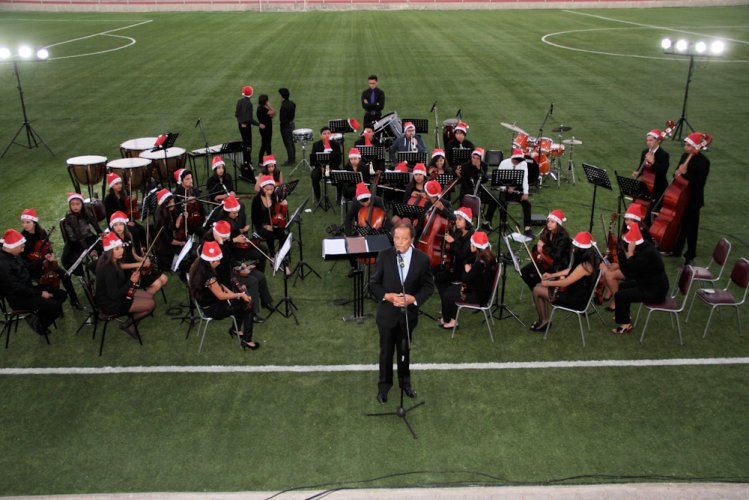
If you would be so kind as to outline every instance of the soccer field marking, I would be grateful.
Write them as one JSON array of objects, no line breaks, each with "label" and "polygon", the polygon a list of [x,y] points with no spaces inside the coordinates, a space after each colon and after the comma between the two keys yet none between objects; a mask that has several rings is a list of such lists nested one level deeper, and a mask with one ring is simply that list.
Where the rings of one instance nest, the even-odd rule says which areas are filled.
[{"label": "soccer field marking", "polygon": [[128,40],[130,42],[121,46],[109,49],[93,52],[81,54],[76,54],[68,56],[52,57],[48,60],[58,60],[99,55],[124,49],[137,43],[135,38],[122,35],[113,35],[112,33],[132,28],[153,22],[153,20],[145,20],[130,25],[105,31],[100,32],[55,43],[49,45],[43,48],[49,49],[53,47],[88,39],[99,36],[106,36],[116,38],[120,38]]},{"label": "soccer field marking", "polygon": [[[134,366],[112,367],[64,367],[42,368],[0,368],[0,376],[49,375],[98,375],[180,373],[195,374],[199,373],[212,374],[235,373],[323,373],[346,372],[378,372],[378,364],[354,364],[350,365],[277,365],[255,366],[236,365],[188,366]],[[412,370],[425,371],[486,370],[547,369],[593,368],[656,367],[723,365],[749,365],[749,357],[735,357],[733,358],[699,358],[638,360],[540,361],[515,362],[453,363],[418,363],[410,365]]]}]

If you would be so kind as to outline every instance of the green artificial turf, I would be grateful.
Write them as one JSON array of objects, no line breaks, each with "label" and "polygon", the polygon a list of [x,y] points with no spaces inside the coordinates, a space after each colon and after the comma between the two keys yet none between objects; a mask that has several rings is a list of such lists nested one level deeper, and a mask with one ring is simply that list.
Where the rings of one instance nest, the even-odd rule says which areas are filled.
[{"label": "green artificial turf", "polygon": [[[358,98],[370,73],[378,73],[389,110],[434,121],[428,109],[437,100],[440,121],[461,108],[476,146],[508,151],[511,133],[498,124],[513,121],[534,135],[552,101],[555,112],[545,131],[564,122],[585,143],[574,151],[579,177],[581,161],[624,174],[635,170],[646,131],[680,115],[687,70],[686,59],[662,60],[660,38],[679,35],[667,27],[733,39],[724,62],[697,62],[690,90],[688,121],[715,137],[709,154],[712,164],[701,221],[698,263],[706,263],[715,242],[724,235],[734,244],[730,262],[747,254],[745,129],[749,88],[748,7],[723,8],[568,11],[55,14],[0,12],[0,45],[26,42],[49,46],[54,61],[19,65],[30,121],[56,154],[13,146],[0,162],[0,228],[18,227],[20,210],[33,205],[47,228],[63,216],[70,184],[65,159],[91,153],[117,159],[121,142],[170,130],[181,132],[177,145],[189,150],[204,146],[195,122],[200,116],[210,145],[239,139],[232,110],[242,85],[250,84],[278,107],[278,87],[288,87],[297,106],[296,126],[317,130],[330,119],[362,116]],[[445,372],[417,372],[414,383],[429,404],[413,415],[420,439],[413,442],[400,422],[363,418],[362,413],[374,410],[376,373],[188,375],[2,376],[0,494],[126,491],[281,489],[296,486],[358,480],[411,471],[427,472],[371,483],[379,486],[540,481],[580,475],[716,478],[744,477],[749,464],[742,418],[748,409],[744,366]],[[185,325],[169,319],[164,312],[186,300],[184,286],[173,276],[167,288],[168,306],[158,296],[156,317],[142,322],[143,347],[112,327],[101,358],[88,326],[74,336],[82,316],[68,308],[47,346],[23,324],[0,355],[1,367],[169,365],[244,365],[375,364],[378,335],[372,318],[360,325],[340,321],[353,308],[331,304],[352,294],[347,263],[322,262],[320,244],[328,224],[341,223],[337,211],[304,214],[305,259],[321,274],[289,286],[301,325],[276,315],[254,332],[264,347],[255,353],[239,351],[226,334],[224,321],[211,325],[202,355],[195,332],[185,341]],[[574,317],[558,318],[546,343],[511,319],[495,324],[493,345],[479,315],[464,314],[455,340],[424,317],[415,334],[414,362],[460,362],[747,357],[749,347],[732,313],[714,317],[708,338],[702,340],[707,308],[696,303],[681,346],[666,316],[653,316],[645,342],[609,334],[612,313],[602,313],[605,326],[594,317],[583,349]],[[587,182],[557,185],[549,181],[532,199],[534,214],[562,207],[572,233],[588,228],[593,189]],[[21,110],[11,66],[0,65],[0,146],[4,146],[21,123]],[[529,292],[512,271],[507,277],[506,302],[528,325],[535,319]],[[615,193],[598,190],[593,234],[603,242],[601,223],[617,205]],[[300,186],[290,199],[292,209],[311,193],[308,175],[299,169]],[[549,41],[578,49],[619,54],[610,55],[568,50],[542,43],[542,35],[566,31]],[[276,157],[286,160],[276,121],[273,145]],[[283,295],[281,276],[269,279],[276,301]],[[665,142],[674,170],[681,147]],[[434,315],[440,308],[436,294],[423,308]],[[666,259],[671,278],[681,259]]]}]

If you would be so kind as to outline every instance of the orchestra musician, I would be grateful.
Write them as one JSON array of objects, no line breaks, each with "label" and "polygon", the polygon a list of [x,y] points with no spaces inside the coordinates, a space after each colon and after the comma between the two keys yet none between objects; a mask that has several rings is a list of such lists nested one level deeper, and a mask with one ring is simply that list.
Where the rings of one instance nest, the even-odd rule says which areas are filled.
[{"label": "orchestra musician", "polygon": [[[62,264],[64,268],[69,269],[86,249],[93,244],[101,230],[99,227],[95,217],[84,204],[83,196],[79,193],[69,193],[67,197],[69,209],[62,222],[62,229],[65,233],[64,237],[66,241],[63,249]],[[82,275],[83,271],[81,267],[76,269],[75,274]],[[96,257],[98,252],[95,248],[91,253],[92,257]]]},{"label": "orchestra musician", "polygon": [[433,268],[435,283],[438,289],[442,289],[452,283],[459,282],[462,276],[464,269],[464,265],[469,262],[474,253],[471,250],[471,237],[475,230],[472,221],[473,214],[471,208],[467,207],[461,207],[454,212],[454,224],[445,236],[445,241],[450,245],[449,249],[451,265],[450,269],[438,268]]},{"label": "orchestra musician", "polygon": [[128,216],[123,212],[116,212],[109,218],[109,226],[114,233],[119,237],[122,242],[123,250],[123,256],[120,262],[120,266],[123,270],[136,269],[145,261],[141,269],[140,274],[139,288],[143,289],[153,296],[168,283],[168,277],[160,271],[156,270],[149,256],[140,254],[137,247],[134,242],[133,236],[128,229]]},{"label": "orchestra musician", "polygon": [[257,350],[261,344],[252,340],[253,326],[250,295],[242,291],[233,292],[225,284],[220,282],[216,270],[220,264],[223,256],[220,246],[216,241],[207,241],[202,245],[199,258],[195,259],[189,272],[190,295],[196,300],[207,316],[216,319],[221,319],[233,316],[239,331],[231,327],[228,332],[232,336],[239,336],[242,349]]},{"label": "orchestra musician", "polygon": [[432,210],[436,210],[438,215],[449,221],[454,221],[455,217],[450,202],[444,197],[440,198],[442,191],[442,186],[436,180],[431,180],[425,183],[424,195],[427,202],[423,205],[426,210],[425,214],[415,223],[417,241],[421,236]]},{"label": "orchestra musician", "polygon": [[122,266],[124,254],[123,241],[113,232],[108,232],[103,239],[103,254],[98,260],[96,270],[96,285],[95,296],[97,305],[104,314],[111,315],[118,315],[131,314],[134,320],[129,319],[120,324],[120,328],[134,338],[138,338],[136,324],[144,317],[152,313],[156,307],[156,302],[151,294],[143,290],[135,289],[140,279],[140,272],[136,269],[128,276]]},{"label": "orchestra musician", "polygon": [[264,156],[272,154],[272,119],[276,114],[269,102],[269,95],[263,94],[258,97],[258,107],[256,113],[261,140],[261,144],[259,151],[258,163],[262,162]]},{"label": "orchestra musician", "polygon": [[[354,147],[349,150],[348,155],[348,160],[344,166],[344,170],[350,172],[361,172],[361,179],[365,184],[369,184],[370,180],[370,172],[368,168],[365,168],[361,158],[361,154],[358,148]],[[337,192],[337,204],[340,204],[342,199],[351,200],[355,197],[356,185],[358,183],[352,182],[345,182],[336,186]]]},{"label": "orchestra musician", "polygon": [[[115,173],[110,173],[106,175],[106,182],[109,190],[103,201],[104,206],[107,219],[111,218],[112,214],[118,211],[126,213],[130,219],[134,218],[133,213],[138,212],[137,207],[132,203],[137,203],[136,199],[129,198],[129,194],[123,188],[123,183],[121,177]],[[146,246],[146,234],[144,228],[133,220],[129,220],[128,227],[138,245],[141,246]],[[125,198],[128,198],[129,208],[125,202]]]},{"label": "orchestra musician", "polygon": [[225,163],[221,156],[215,156],[212,161],[211,165],[212,171],[212,175],[207,179],[206,184],[207,198],[214,203],[219,203],[228,196],[236,196],[234,189],[234,184],[231,175],[227,172]]},{"label": "orchestra musician", "polygon": [[426,182],[426,176],[427,172],[426,167],[423,163],[417,163],[413,168],[411,181],[405,186],[402,203],[423,206],[426,200],[426,195],[424,191]]},{"label": "orchestra musician", "polygon": [[397,161],[397,152],[413,152],[426,153],[427,150],[424,141],[420,135],[416,134],[416,130],[415,125],[411,122],[405,122],[403,125],[403,133],[394,140],[390,147],[390,159],[393,164]]},{"label": "orchestra musician", "polygon": [[[376,195],[372,195],[368,187],[365,183],[358,183],[356,186],[355,198],[348,211],[344,222],[345,232],[346,235],[359,235],[353,229],[353,225],[359,225],[359,215],[362,209],[377,208],[386,213],[385,205],[383,199]],[[375,229],[382,229],[386,231],[390,230],[391,224],[386,215],[381,226],[377,227],[376,221],[371,221],[371,226]]]},{"label": "orchestra musician", "polygon": [[243,164],[248,167],[251,163],[252,138],[251,125],[259,126],[259,122],[255,120],[253,112],[253,106],[251,100],[254,91],[250,85],[242,87],[242,97],[237,101],[235,109],[235,116],[237,120],[240,134],[242,139],[243,147]]},{"label": "orchestra musician", "polygon": [[473,151],[475,148],[474,144],[466,138],[467,133],[469,126],[464,122],[459,122],[454,129],[454,137],[445,147],[446,158],[454,163],[455,161],[453,154],[453,150],[458,149],[467,149]]},{"label": "orchestra musician", "polygon": [[453,171],[446,159],[445,151],[439,148],[435,148],[432,152],[430,161],[427,167],[427,173],[430,178],[437,175],[452,174]]},{"label": "orchestra musician", "polygon": [[[587,232],[579,232],[572,241],[572,267],[555,272],[543,272],[543,279],[533,288],[533,298],[538,320],[531,325],[530,330],[536,332],[544,332],[547,328],[549,316],[549,303],[581,311],[586,305],[596,284],[595,280],[600,261],[597,251],[593,247],[594,243],[591,234]],[[551,291],[554,287],[557,291],[555,297]]]},{"label": "orchestra musician", "polygon": [[377,75],[373,74],[368,77],[368,88],[362,92],[361,97],[362,108],[364,109],[364,114],[363,123],[365,126],[373,123],[381,118],[385,103],[385,94],[378,86],[378,79]]},{"label": "orchestra musician", "polygon": [[[563,212],[558,209],[551,212],[547,217],[546,225],[540,236],[535,248],[534,256],[536,264],[542,273],[555,273],[567,268],[570,262],[571,241],[569,235],[563,225],[566,220]],[[542,278],[537,272],[532,262],[522,268],[521,273],[522,279],[532,291]]]},{"label": "orchestra musician", "polygon": [[[361,137],[355,142],[355,146],[363,146],[384,147],[384,144],[378,139],[375,136],[373,125],[365,123]],[[372,166],[374,170],[379,171],[385,170],[385,158],[372,161]]]},{"label": "orchestra musician", "polygon": [[283,175],[281,171],[277,166],[275,156],[271,154],[263,157],[261,164],[262,167],[261,174],[256,177],[255,188],[256,193],[260,191],[259,179],[264,176],[271,176],[274,180],[276,187],[283,183]]},{"label": "orchestra musician", "polygon": [[473,262],[465,262],[460,269],[461,273],[460,283],[449,283],[439,289],[442,306],[442,316],[437,322],[445,329],[453,329],[457,324],[455,317],[457,312],[457,301],[483,305],[487,303],[491,296],[494,279],[498,267],[497,259],[491,251],[491,245],[485,232],[475,231],[470,238],[470,252],[476,256]]},{"label": "orchestra musician", "polygon": [[469,161],[458,167],[461,178],[460,185],[461,183],[460,199],[461,203],[464,196],[472,194],[477,191],[478,182],[485,182],[488,180],[487,173],[487,165],[484,161],[485,149],[478,147],[473,150]]},{"label": "orchestra musician", "polygon": [[[71,279],[57,264],[50,242],[44,243],[49,235],[38,223],[38,214],[34,208],[24,209],[21,215],[22,235],[26,239],[22,255],[22,260],[26,265],[32,280],[39,282],[48,272],[52,272],[62,284],[71,300],[71,306],[76,309],[82,309]],[[64,303],[64,299],[59,301]]]},{"label": "orchestra musician", "polygon": [[619,325],[611,331],[615,334],[629,334],[633,328],[630,316],[630,304],[640,302],[659,303],[664,301],[669,289],[669,284],[663,261],[655,246],[644,239],[642,235],[638,224],[631,224],[628,231],[621,238],[627,245],[624,253],[620,258],[619,264],[626,279],[620,283],[619,288],[614,297],[616,305],[615,322]]},{"label": "orchestra musician", "polygon": [[658,129],[650,130],[646,135],[646,143],[647,147],[641,153],[639,166],[640,164],[644,168],[636,170],[631,174],[633,178],[641,177],[646,168],[650,168],[655,176],[652,194],[653,203],[651,206],[651,210],[657,211],[659,207],[654,206],[660,200],[668,185],[667,175],[670,158],[669,153],[660,146],[660,139],[662,132]]},{"label": "orchestra musician", "polygon": [[[268,252],[268,248],[257,239],[256,243],[250,233],[250,225],[246,222],[246,217],[242,211],[238,200],[233,197],[229,197],[224,200],[222,204],[222,212],[218,219],[229,222],[231,234],[229,239],[230,247],[230,257],[234,260],[239,261],[252,260],[257,261],[257,269],[264,274],[266,267],[266,256]],[[252,245],[248,242],[253,239]]]},{"label": "orchestra musician", "polygon": [[[504,159],[498,166],[498,170],[520,170],[523,172],[522,183],[522,191],[518,192],[513,186],[508,186],[505,192],[500,194],[499,200],[502,206],[500,217],[500,224],[503,225],[507,223],[507,206],[509,201],[513,201],[517,202],[521,205],[523,212],[524,235],[528,238],[532,240],[534,235],[531,229],[531,205],[529,199],[529,192],[528,171],[523,151],[518,148],[514,149],[510,158]],[[489,205],[486,214],[486,221],[490,224],[496,210],[497,206],[493,201]]]},{"label": "orchestra musician", "polygon": [[204,232],[203,224],[206,214],[203,205],[199,199],[200,194],[200,190],[194,186],[194,179],[190,170],[184,169],[179,169],[173,173],[177,184],[174,189],[173,193],[178,200],[183,202],[183,216],[186,212],[187,220],[187,224],[186,229],[188,234],[195,234],[200,238]]},{"label": "orchestra musician", "polygon": [[165,188],[157,192],[157,208],[154,220],[154,228],[157,233],[163,228],[160,234],[158,243],[155,246],[158,265],[160,269],[170,269],[175,256],[178,255],[187,242],[187,233],[184,231],[185,225],[183,218],[178,216],[174,197],[168,189]]},{"label": "orchestra musician", "polygon": [[[313,144],[310,155],[311,163],[313,167],[311,177],[315,199],[315,204],[320,203],[321,194],[320,183],[323,177],[328,177],[329,173],[325,170],[336,170],[340,167],[342,154],[340,144],[336,142],[331,143],[330,139],[331,133],[329,127],[323,126],[320,130],[320,139]],[[330,154],[330,165],[320,164],[317,159],[317,153],[325,153]]]},{"label": "orchestra musician", "polygon": [[[286,237],[286,231],[272,224],[272,219],[277,204],[287,205],[287,200],[280,200],[275,190],[276,184],[271,176],[262,176],[259,181],[261,190],[258,196],[253,197],[251,214],[252,224],[256,233],[266,240],[269,251],[270,258],[274,259],[276,255],[275,242],[278,241],[280,246]],[[291,274],[287,266],[286,273]]]},{"label": "orchestra musician", "polygon": [[10,306],[17,310],[29,310],[34,312],[27,317],[27,321],[33,330],[40,335],[48,335],[50,325],[63,314],[62,304],[67,296],[65,292],[34,284],[27,268],[21,259],[26,241],[22,234],[13,229],[8,229],[0,240],[2,247],[0,251],[0,290]]}]

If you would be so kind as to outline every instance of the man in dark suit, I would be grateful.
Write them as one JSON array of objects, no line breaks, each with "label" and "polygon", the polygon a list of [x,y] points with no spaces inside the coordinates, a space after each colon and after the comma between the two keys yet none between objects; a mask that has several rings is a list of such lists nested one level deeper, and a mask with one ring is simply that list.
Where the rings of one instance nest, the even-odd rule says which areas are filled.
[{"label": "man in dark suit", "polygon": [[242,88],[242,97],[237,101],[235,109],[235,115],[242,140],[243,146],[243,164],[248,165],[251,163],[250,158],[252,146],[252,138],[251,125],[259,126],[259,122],[255,120],[253,112],[253,106],[250,100],[253,94],[253,90],[251,86],[247,85]]},{"label": "man in dark suit", "polygon": [[410,398],[416,398],[416,392],[411,384],[409,361],[411,339],[418,320],[418,309],[434,291],[434,284],[428,257],[422,252],[412,246],[415,234],[413,226],[406,223],[400,223],[393,228],[394,247],[383,251],[379,254],[370,281],[370,288],[379,303],[376,318],[380,337],[379,376],[377,400],[383,405],[387,400],[387,395],[393,384],[393,369],[392,362],[393,354],[397,349],[398,384]]},{"label": "man in dark suit", "polygon": [[[649,209],[657,211],[660,207],[660,203],[656,208],[655,204],[660,201],[661,197],[668,186],[667,174],[669,167],[670,155],[660,145],[661,130],[655,129],[648,132],[646,136],[646,140],[647,148],[641,152],[640,160],[640,164],[643,168],[639,168],[632,173],[633,178],[638,178],[644,173],[645,167],[649,167],[655,175],[653,189],[651,194],[653,203]],[[650,217],[645,218],[649,226]]]},{"label": "man in dark suit", "polygon": [[370,75],[368,78],[368,88],[363,91],[361,97],[362,106],[365,112],[363,122],[364,126],[371,124],[378,120],[382,117],[382,110],[384,109],[385,99],[385,95],[383,91],[377,87],[378,83],[378,79],[377,75]]},{"label": "man in dark suit", "polygon": [[312,171],[310,175],[312,182],[315,200],[315,204],[319,204],[321,196],[321,189],[320,184],[324,177],[328,177],[329,173],[325,174],[326,166],[318,161],[317,153],[326,153],[330,155],[330,159],[329,170],[336,170],[340,168],[342,156],[341,146],[339,142],[330,142],[331,132],[329,126],[323,126],[320,130],[320,139],[313,144],[310,155],[310,161],[313,167]]}]

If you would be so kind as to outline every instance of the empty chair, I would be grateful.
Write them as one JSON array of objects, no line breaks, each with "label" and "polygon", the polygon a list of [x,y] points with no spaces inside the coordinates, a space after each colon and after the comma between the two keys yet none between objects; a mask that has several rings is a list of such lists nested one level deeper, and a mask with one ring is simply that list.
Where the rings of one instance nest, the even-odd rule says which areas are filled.
[{"label": "empty chair", "polygon": [[[742,258],[735,263],[728,281],[725,288],[721,289],[698,289],[695,294],[703,302],[710,306],[711,308],[702,338],[706,337],[712,316],[715,310],[720,307],[733,307],[736,309],[739,333],[741,336],[741,323],[739,307],[746,301],[747,293],[749,289],[749,260]],[[731,289],[743,290],[743,295],[739,301],[733,294]],[[691,310],[691,305],[685,321],[688,321]]]},{"label": "empty chair", "polygon": [[[656,311],[669,313],[676,323],[680,344],[683,345],[683,340],[679,320],[679,314],[684,311],[691,288],[692,284],[695,280],[695,274],[693,266],[685,266],[678,269],[676,282],[677,286],[670,296],[660,303],[641,303],[635,322],[636,325],[643,306],[649,311],[641,335],[640,342],[642,343],[646,332],[651,313]],[[681,301],[677,302],[678,295],[681,294]]]},{"label": "empty chair", "polygon": [[552,309],[547,323],[544,337],[544,341],[548,338],[550,326],[552,322],[555,312],[558,310],[569,312],[575,314],[578,320],[581,336],[583,346],[585,346],[585,339],[581,316],[585,316],[586,321],[589,332],[591,328],[588,313],[589,309],[592,307],[594,312],[598,315],[602,323],[604,323],[598,311],[593,303],[596,288],[602,274],[600,270],[597,270],[596,278],[593,283],[591,292],[584,308],[579,310],[551,304]]},{"label": "empty chair", "polygon": [[454,337],[458,324],[458,320],[461,309],[468,309],[482,312],[492,341],[494,342],[493,332],[490,326],[494,324],[491,309],[496,295],[500,277],[503,270],[504,263],[500,262],[497,266],[497,270],[494,277],[491,296],[485,304],[474,304],[457,301],[456,304],[458,308],[456,314],[455,319],[456,323],[452,330],[451,338]]},{"label": "empty chair", "polygon": [[[700,283],[707,285],[716,283],[721,279],[731,251],[731,244],[726,238],[721,238],[714,248],[710,261],[705,267],[694,266],[694,281]],[[690,305],[690,310],[694,302],[695,296],[693,296]],[[715,266],[721,266],[715,270]]]}]

